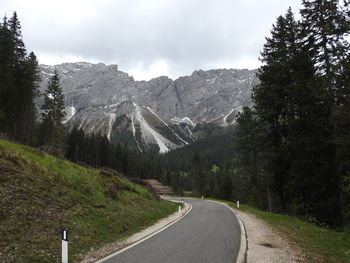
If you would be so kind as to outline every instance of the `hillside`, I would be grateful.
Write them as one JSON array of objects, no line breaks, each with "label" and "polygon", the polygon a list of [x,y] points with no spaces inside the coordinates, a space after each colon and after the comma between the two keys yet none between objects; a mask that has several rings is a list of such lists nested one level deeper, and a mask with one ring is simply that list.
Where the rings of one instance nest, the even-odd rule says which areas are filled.
[{"label": "hillside", "polygon": [[131,183],[121,175],[114,172],[89,169],[80,166],[54,157],[32,148],[13,143],[0,139],[0,254],[1,262],[59,262],[60,255],[61,229],[65,226],[69,231],[69,242],[70,260],[75,262],[85,253],[95,246],[100,246],[136,232],[175,211],[176,207],[168,202],[160,200],[143,187]]}]

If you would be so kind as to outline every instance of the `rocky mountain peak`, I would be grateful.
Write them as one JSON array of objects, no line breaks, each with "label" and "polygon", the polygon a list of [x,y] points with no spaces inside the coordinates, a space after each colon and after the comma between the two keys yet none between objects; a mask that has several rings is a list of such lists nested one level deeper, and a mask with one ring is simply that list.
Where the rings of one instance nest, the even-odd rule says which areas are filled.
[{"label": "rocky mountain peak", "polygon": [[70,125],[77,125],[88,132],[98,132],[107,135],[110,140],[120,141],[117,134],[121,132],[128,142],[143,150],[148,143],[156,143],[162,152],[186,144],[195,139],[192,133],[196,123],[209,122],[216,123],[222,127],[231,124],[235,114],[239,111],[241,106],[251,106],[251,90],[258,82],[255,70],[240,69],[218,69],[205,71],[201,70],[194,71],[190,76],[183,76],[174,81],[167,76],[163,76],[146,81],[135,81],[133,77],[119,70],[117,65],[94,64],[83,62],[77,63],[66,63],[54,66],[41,65],[40,68],[42,76],[41,89],[45,89],[48,80],[56,69],[59,73],[67,107],[67,117],[65,121]]}]

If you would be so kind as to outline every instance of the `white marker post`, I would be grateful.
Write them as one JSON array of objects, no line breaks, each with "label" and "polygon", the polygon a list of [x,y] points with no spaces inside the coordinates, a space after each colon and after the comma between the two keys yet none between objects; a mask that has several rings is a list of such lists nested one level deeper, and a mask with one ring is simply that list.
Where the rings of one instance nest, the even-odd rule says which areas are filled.
[{"label": "white marker post", "polygon": [[62,229],[62,263],[68,263],[68,231],[66,229]]},{"label": "white marker post", "polygon": [[178,208],[178,212],[181,213],[181,206],[179,204]]},{"label": "white marker post", "polygon": [[237,201],[237,208],[239,208],[239,201]]},{"label": "white marker post", "polygon": [[201,197],[202,201],[203,199],[203,194]]}]

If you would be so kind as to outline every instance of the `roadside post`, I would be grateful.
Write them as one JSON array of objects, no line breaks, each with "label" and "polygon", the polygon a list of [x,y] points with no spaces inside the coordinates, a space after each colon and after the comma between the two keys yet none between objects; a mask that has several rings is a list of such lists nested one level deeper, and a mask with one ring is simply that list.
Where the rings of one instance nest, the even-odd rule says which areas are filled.
[{"label": "roadside post", "polygon": [[178,208],[178,212],[181,213],[181,206],[179,204]]},{"label": "roadside post", "polygon": [[203,194],[201,197],[202,201],[203,199]]},{"label": "roadside post", "polygon": [[68,263],[68,233],[67,229],[62,229],[62,263]]},{"label": "roadside post", "polygon": [[237,208],[239,208],[239,204],[240,205],[238,200],[237,203]]}]

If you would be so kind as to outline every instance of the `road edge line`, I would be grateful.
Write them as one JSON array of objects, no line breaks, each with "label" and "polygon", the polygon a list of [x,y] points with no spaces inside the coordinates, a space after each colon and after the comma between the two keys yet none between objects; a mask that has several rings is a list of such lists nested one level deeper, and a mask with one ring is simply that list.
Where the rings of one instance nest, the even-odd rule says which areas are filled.
[{"label": "road edge line", "polygon": [[217,201],[211,200],[205,200],[208,201],[213,202],[226,206],[234,215],[237,219],[238,222],[240,226],[241,233],[240,248],[237,257],[236,263],[246,263],[247,261],[248,241],[248,239],[246,229],[244,223],[241,219],[237,214],[235,210],[231,207],[225,203]]},{"label": "road edge line", "polygon": [[[179,218],[178,218],[152,233],[146,236],[123,248],[113,253],[108,256],[98,260],[99,261],[95,261],[95,263],[101,263],[128,250],[137,245],[143,242],[161,232],[165,230],[182,219],[191,211],[192,207],[192,205],[188,203],[187,203],[189,206],[189,208],[185,214],[184,214]],[[167,200],[170,201],[172,200]]]}]

